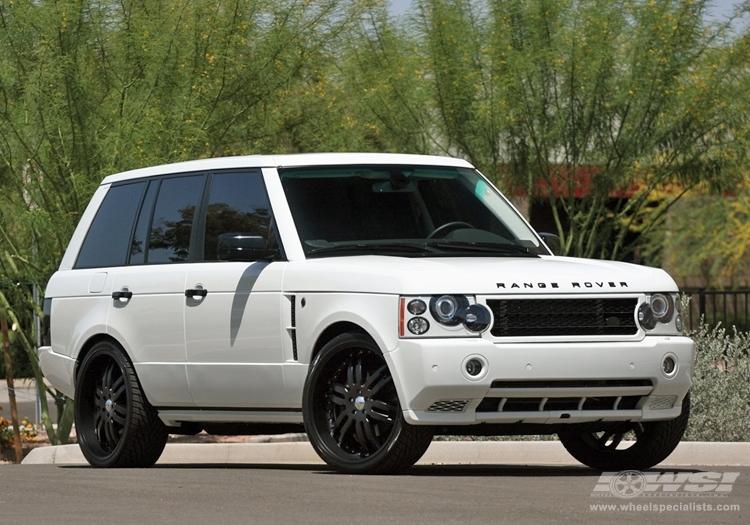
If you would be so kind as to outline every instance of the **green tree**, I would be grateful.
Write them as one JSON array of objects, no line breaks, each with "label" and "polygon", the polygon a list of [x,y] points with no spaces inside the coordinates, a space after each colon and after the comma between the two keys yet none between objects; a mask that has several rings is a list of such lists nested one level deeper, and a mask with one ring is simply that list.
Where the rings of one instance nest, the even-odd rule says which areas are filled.
[{"label": "green tree", "polygon": [[[0,283],[0,307],[19,328],[18,335],[34,367],[38,385],[43,385],[35,354],[36,336],[31,313],[41,308],[26,283],[37,283],[43,296],[45,284],[58,265],[68,241],[94,189],[107,174],[134,168],[208,156],[330,149],[351,149],[364,144],[362,126],[346,127],[344,120],[349,112],[339,108],[338,87],[330,79],[340,38],[366,6],[357,0],[0,0]],[[70,402],[61,411],[64,415],[56,434],[43,397],[43,422],[52,441],[67,439],[72,417]]]},{"label": "green tree", "polygon": [[424,119],[432,136],[440,137],[440,149],[468,158],[509,193],[521,192],[549,203],[565,254],[617,259],[627,251],[630,234],[646,234],[662,222],[669,207],[684,192],[700,183],[712,189],[732,184],[746,159],[743,139],[746,111],[742,110],[740,55],[734,48],[726,26],[708,24],[704,18],[707,0],[496,0],[489,2],[462,0],[418,0],[411,24],[420,35],[419,50],[427,67],[423,80],[430,85],[432,104]]}]

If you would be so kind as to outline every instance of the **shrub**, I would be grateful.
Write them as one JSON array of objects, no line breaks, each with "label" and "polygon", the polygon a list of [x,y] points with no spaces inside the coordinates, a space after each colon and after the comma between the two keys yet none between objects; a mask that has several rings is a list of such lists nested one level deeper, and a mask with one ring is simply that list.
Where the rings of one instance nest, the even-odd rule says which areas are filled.
[{"label": "shrub", "polygon": [[734,327],[730,335],[722,326],[711,328],[702,323],[700,329],[690,334],[696,344],[696,358],[691,395],[692,412],[687,430],[683,441],[750,441],[750,333],[737,331]]}]

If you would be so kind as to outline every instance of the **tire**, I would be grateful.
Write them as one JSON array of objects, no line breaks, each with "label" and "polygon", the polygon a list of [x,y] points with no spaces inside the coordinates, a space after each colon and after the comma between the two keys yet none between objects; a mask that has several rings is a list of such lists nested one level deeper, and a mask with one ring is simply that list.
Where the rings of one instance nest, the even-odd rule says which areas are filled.
[{"label": "tire", "polygon": [[[690,411],[690,398],[688,392],[682,403],[682,413],[674,420],[639,423],[635,422],[622,422],[603,431],[580,434],[560,434],[560,439],[564,447],[575,459],[594,469],[604,471],[645,470],[654,466],[666,459],[676,448],[686,430]],[[635,437],[635,442],[627,449],[616,449],[617,445],[626,437]]]},{"label": "tire", "polygon": [[392,376],[378,347],[367,335],[358,333],[346,333],[336,337],[323,347],[312,363],[305,385],[303,400],[303,419],[311,444],[322,459],[335,470],[351,474],[394,474],[411,467],[424,453],[430,445],[434,432],[433,427],[409,425],[404,419]]},{"label": "tire", "polygon": [[168,429],[159,418],[157,412],[145,398],[132,365],[119,345],[108,341],[104,341],[96,344],[84,358],[80,366],[76,387],[74,404],[76,429],[80,448],[85,458],[93,467],[150,467],[158,460],[166,444],[168,436]]}]

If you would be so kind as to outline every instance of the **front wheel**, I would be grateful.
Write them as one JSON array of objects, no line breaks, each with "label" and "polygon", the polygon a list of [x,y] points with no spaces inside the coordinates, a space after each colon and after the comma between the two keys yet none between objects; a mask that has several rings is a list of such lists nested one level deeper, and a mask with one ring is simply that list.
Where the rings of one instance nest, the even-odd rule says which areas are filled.
[{"label": "front wheel", "polygon": [[[575,459],[592,468],[605,471],[644,470],[652,467],[666,459],[678,445],[687,427],[690,409],[689,393],[683,400],[681,415],[672,420],[651,422],[627,422],[617,423],[603,431],[578,434],[560,434],[560,440],[565,448]],[[620,445],[632,441],[631,445],[625,449]]]},{"label": "front wheel", "polygon": [[84,456],[91,465],[97,467],[150,467],[157,461],[167,442],[168,430],[144,396],[132,365],[119,345],[108,341],[103,341],[96,344],[82,361],[78,376],[74,403],[76,428],[80,447]]},{"label": "front wheel", "polygon": [[434,431],[432,427],[410,425],[404,420],[392,376],[378,347],[368,336],[358,333],[347,333],[338,336],[325,345],[313,361],[306,381],[303,402],[303,419],[312,445],[321,458],[334,469],[344,473],[389,474],[396,473],[413,465],[429,447]]}]

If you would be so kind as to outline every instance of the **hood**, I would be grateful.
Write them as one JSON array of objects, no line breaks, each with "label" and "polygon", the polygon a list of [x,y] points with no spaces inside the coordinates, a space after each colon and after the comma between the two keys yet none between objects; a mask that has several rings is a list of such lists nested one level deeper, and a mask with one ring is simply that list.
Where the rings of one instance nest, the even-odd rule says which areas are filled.
[{"label": "hood", "polygon": [[299,292],[352,292],[419,295],[444,294],[551,294],[677,292],[678,286],[667,273],[660,269],[619,262],[561,257],[517,258],[505,257],[407,258],[369,255],[365,256],[335,257],[290,262],[285,275],[284,290]]}]

